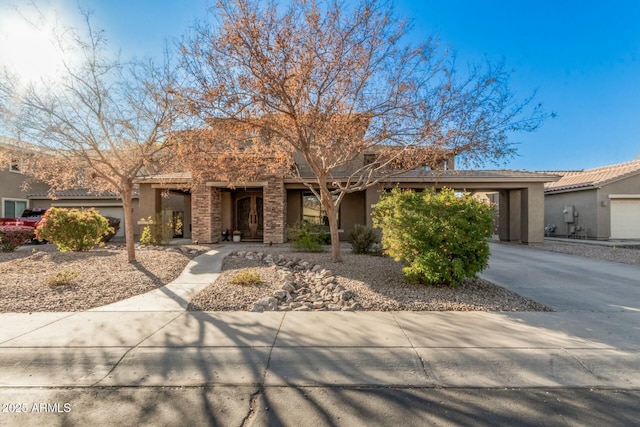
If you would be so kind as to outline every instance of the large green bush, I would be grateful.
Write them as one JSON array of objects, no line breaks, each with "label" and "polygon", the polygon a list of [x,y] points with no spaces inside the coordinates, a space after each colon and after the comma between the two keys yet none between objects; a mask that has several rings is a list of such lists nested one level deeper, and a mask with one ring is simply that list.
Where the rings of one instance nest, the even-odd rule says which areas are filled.
[{"label": "large green bush", "polygon": [[34,229],[26,226],[0,226],[0,252],[11,252],[19,246],[24,244],[32,238],[34,234]]},{"label": "large green bush", "polygon": [[101,242],[102,238],[113,230],[109,225],[109,221],[94,209],[74,209],[50,208],[43,217],[36,231],[37,238],[41,240],[46,240],[56,245],[61,252],[72,252],[88,251]]},{"label": "large green bush", "polygon": [[468,194],[460,194],[451,189],[444,189],[439,192],[428,190],[424,192],[394,190],[383,194],[375,209],[373,216],[374,226],[382,228],[382,244],[385,252],[395,259],[406,264],[403,271],[407,280],[430,284],[444,284],[456,286],[466,278],[472,277],[486,267],[489,259],[489,247],[486,239],[492,234],[492,207]]}]

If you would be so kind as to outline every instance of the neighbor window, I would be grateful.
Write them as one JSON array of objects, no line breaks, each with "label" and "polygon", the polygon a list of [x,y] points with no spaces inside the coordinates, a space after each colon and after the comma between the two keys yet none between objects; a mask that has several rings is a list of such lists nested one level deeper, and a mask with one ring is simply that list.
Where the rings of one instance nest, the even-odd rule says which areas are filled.
[{"label": "neighbor window", "polygon": [[19,217],[22,213],[27,207],[28,201],[26,200],[17,200],[3,199],[3,206],[2,216],[6,218],[14,218]]},{"label": "neighbor window", "polygon": [[20,161],[19,159],[15,158],[11,158],[10,163],[10,171],[19,173],[21,172]]},{"label": "neighbor window", "polygon": [[[321,204],[317,197],[311,191],[304,191],[302,197],[302,219],[307,222],[314,224],[328,226],[328,218],[325,211],[321,208]],[[334,195],[334,200],[338,198]],[[339,222],[339,213],[338,215],[338,224]]]}]

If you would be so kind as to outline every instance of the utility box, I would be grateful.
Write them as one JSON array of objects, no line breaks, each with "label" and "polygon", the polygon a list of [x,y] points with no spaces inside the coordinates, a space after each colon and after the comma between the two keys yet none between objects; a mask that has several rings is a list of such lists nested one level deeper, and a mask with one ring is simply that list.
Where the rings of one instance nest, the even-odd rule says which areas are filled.
[{"label": "utility box", "polygon": [[573,223],[575,220],[575,210],[574,206],[565,206],[563,210],[564,216],[564,222],[567,223]]}]

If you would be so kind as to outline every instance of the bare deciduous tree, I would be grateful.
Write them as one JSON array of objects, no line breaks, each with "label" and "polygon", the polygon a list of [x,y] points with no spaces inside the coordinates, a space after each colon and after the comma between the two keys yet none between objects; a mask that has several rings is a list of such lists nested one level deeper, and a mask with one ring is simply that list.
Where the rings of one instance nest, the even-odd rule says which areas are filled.
[{"label": "bare deciduous tree", "polygon": [[[451,153],[470,165],[502,160],[514,154],[514,146],[507,140],[510,132],[535,130],[544,118],[539,106],[532,105],[532,98],[517,102],[508,88],[509,73],[500,66],[470,66],[461,73],[456,69],[455,57],[433,38],[413,47],[405,40],[410,26],[395,19],[391,3],[375,0],[361,0],[355,5],[341,1],[293,0],[282,5],[254,0],[220,0],[213,9],[213,19],[196,25],[181,47],[183,64],[189,83],[178,91],[191,110],[216,132],[212,118],[223,119],[243,129],[270,136],[254,141],[264,153],[296,153],[302,157],[313,175],[308,176],[298,170],[298,175],[317,196],[329,219],[334,262],[340,260],[337,219],[339,205],[345,194],[365,189],[394,174],[402,173]],[[354,160],[368,149],[377,152],[373,161],[355,166]]]},{"label": "bare deciduous tree", "polygon": [[67,29],[57,34],[56,39],[62,49],[72,49],[81,60],[65,63],[62,77],[45,85],[32,83],[22,86],[6,72],[0,86],[4,91],[3,104],[8,111],[11,124],[19,133],[21,140],[29,142],[28,149],[23,151],[23,172],[49,184],[52,195],[61,190],[82,188],[96,193],[111,192],[119,195],[123,203],[127,254],[130,262],[135,261],[134,228],[132,209],[133,181],[142,171],[152,171],[161,165],[164,159],[161,152],[171,143],[171,130],[177,116],[171,94],[175,76],[166,59],[163,65],[158,66],[150,60],[125,63],[118,58],[110,58],[103,32],[92,29],[89,13],[83,13],[86,23],[86,35]]}]

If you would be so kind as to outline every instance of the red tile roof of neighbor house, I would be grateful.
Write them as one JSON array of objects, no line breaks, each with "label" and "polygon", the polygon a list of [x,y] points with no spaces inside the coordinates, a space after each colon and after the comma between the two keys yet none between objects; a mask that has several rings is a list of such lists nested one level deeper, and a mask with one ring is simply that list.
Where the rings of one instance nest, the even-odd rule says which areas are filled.
[{"label": "red tile roof of neighbor house", "polygon": [[550,182],[545,184],[545,193],[559,192],[563,192],[576,190],[589,189],[602,186],[640,173],[640,158],[633,161],[612,165],[578,171],[567,171],[563,172],[559,171],[553,173],[562,176],[557,182]]}]

